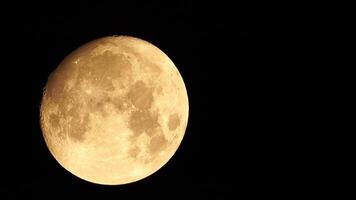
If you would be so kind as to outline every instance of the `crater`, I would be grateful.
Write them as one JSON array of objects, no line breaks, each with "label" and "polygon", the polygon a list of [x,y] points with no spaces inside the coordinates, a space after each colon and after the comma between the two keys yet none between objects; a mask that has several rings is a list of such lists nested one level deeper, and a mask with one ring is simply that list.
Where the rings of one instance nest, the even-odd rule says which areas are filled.
[{"label": "crater", "polygon": [[176,129],[180,124],[180,119],[177,113],[173,114],[172,113],[169,117],[168,126],[169,130],[172,131]]},{"label": "crater", "polygon": [[154,99],[153,96],[153,89],[146,86],[146,84],[141,80],[139,81],[138,81],[131,87],[129,92],[128,93],[128,98],[133,105],[137,108],[140,109],[148,109],[150,108],[152,104]]},{"label": "crater", "polygon": [[150,136],[154,134],[160,126],[158,122],[158,113],[151,113],[147,110],[143,111],[137,110],[139,111],[134,111],[131,115],[129,121],[129,128],[134,132],[134,136],[137,136],[145,132]]}]

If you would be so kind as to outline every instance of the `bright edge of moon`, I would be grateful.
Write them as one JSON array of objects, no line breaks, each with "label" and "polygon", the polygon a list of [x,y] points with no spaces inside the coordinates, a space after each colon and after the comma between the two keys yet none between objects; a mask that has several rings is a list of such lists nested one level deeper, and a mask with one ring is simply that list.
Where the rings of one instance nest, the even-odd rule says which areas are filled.
[{"label": "bright edge of moon", "polygon": [[43,135],[49,150],[55,159],[68,171],[80,178],[93,183],[109,185],[117,185],[131,183],[142,179],[154,173],[167,163],[177,150],[184,136],[188,120],[188,97],[184,82],[177,68],[167,55],[150,43],[137,38],[125,36],[113,36],[98,39],[85,44],[66,57],[49,77],[45,87],[40,109],[40,122]]}]

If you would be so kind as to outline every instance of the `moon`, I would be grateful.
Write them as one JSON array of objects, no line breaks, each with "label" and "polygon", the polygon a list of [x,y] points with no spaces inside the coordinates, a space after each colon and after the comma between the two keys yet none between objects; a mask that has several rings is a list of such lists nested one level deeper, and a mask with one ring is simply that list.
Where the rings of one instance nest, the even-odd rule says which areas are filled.
[{"label": "moon", "polygon": [[151,43],[137,38],[126,36],[111,36],[97,39],[81,46],[64,59],[49,77],[44,90],[40,108],[40,122],[43,135],[49,150],[55,159],[68,171],[80,178],[93,183],[108,185],[117,185],[131,183],[142,179],[154,173],[167,163],[177,150],[184,136],[188,120],[188,97],[184,82],[177,68],[167,55]]}]

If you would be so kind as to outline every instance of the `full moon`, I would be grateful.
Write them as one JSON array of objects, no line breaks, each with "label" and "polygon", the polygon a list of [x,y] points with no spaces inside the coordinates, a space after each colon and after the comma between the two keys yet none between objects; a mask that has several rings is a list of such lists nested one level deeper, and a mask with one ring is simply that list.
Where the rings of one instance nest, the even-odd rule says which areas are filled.
[{"label": "full moon", "polygon": [[154,173],[167,163],[177,150],[184,136],[188,120],[188,97],[184,82],[177,68],[167,55],[150,43],[137,38],[125,36],[113,36],[111,37],[103,37],[83,45],[66,57],[50,75],[45,87],[40,108],[40,122],[43,135],[49,150],[55,159],[68,171],[80,178],[93,183],[109,185],[118,185],[138,181]]}]

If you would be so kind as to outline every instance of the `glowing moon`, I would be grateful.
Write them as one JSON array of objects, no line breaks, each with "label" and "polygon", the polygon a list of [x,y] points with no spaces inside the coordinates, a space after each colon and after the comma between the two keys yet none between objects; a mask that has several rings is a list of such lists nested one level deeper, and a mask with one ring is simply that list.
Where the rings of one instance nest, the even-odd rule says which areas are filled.
[{"label": "glowing moon", "polygon": [[182,77],[172,61],[159,49],[153,45],[140,39],[124,36],[117,37],[106,37],[87,43],[66,57],[48,79],[43,96],[40,110],[42,131],[47,145],[54,158],[67,170],[80,178],[94,183],[111,185],[124,184],[142,179],[152,174],[162,167],[173,155],[182,141],[188,121],[188,99],[186,89]]}]

